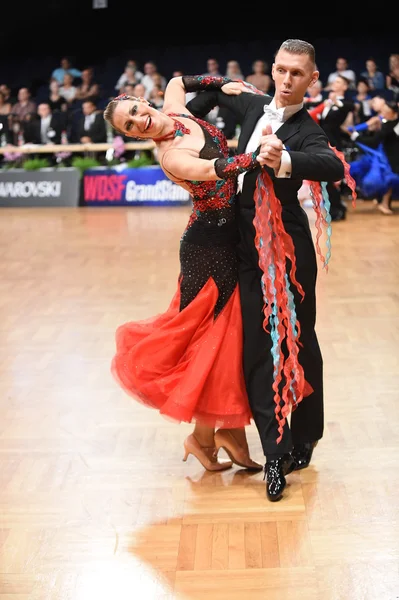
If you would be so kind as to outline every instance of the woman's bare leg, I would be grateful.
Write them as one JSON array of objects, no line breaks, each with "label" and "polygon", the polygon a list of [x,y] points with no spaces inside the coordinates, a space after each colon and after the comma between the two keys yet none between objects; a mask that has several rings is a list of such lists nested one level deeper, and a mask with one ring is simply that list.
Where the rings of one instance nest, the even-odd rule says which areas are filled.
[{"label": "woman's bare leg", "polygon": [[390,206],[392,193],[392,190],[390,189],[383,195],[382,200],[378,207],[381,212],[386,215],[390,215],[394,214],[393,211]]},{"label": "woman's bare leg", "polygon": [[193,431],[194,436],[200,445],[201,447],[205,448],[214,447],[215,445],[214,439],[215,429],[204,425],[196,424]]}]

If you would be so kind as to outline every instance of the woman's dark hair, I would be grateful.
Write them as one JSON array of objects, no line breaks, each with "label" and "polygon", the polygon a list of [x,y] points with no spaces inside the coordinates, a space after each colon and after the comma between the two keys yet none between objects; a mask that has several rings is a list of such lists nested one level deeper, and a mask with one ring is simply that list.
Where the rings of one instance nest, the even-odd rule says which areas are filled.
[{"label": "woman's dark hair", "polygon": [[357,83],[361,83],[365,84],[369,89],[370,86],[368,81],[367,78],[363,77],[359,77],[358,81],[357,82]]},{"label": "woman's dark hair", "polygon": [[398,113],[399,111],[399,107],[397,102],[392,100],[388,101],[386,101],[386,104],[393,112]]}]

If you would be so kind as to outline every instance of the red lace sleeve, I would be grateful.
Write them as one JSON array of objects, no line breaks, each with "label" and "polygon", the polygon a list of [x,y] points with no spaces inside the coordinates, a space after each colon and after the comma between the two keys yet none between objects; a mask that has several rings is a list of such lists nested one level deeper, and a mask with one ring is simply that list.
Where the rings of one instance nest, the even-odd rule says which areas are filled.
[{"label": "red lace sleeve", "polygon": [[187,92],[197,92],[203,90],[220,90],[226,84],[232,82],[232,80],[226,77],[215,77],[204,75],[199,75],[195,76],[183,76],[182,79],[184,87]]},{"label": "red lace sleeve", "polygon": [[258,156],[260,148],[259,148],[253,153],[240,154],[233,157],[217,159],[214,164],[215,172],[220,179],[225,179],[237,177],[240,174],[256,168],[260,163],[255,159]]}]

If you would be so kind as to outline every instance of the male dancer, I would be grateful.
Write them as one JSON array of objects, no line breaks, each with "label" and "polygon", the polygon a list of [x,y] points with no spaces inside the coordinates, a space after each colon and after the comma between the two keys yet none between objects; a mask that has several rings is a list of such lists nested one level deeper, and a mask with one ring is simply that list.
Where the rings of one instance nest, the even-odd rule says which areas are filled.
[{"label": "male dancer", "polygon": [[[239,95],[227,95],[215,89],[218,85],[217,80],[209,81],[209,92],[204,81],[204,90],[186,105],[196,117],[203,117],[216,105],[226,106],[235,112],[241,124],[241,131],[237,151],[241,153],[254,150],[263,143],[261,154],[272,182],[275,195],[282,205],[282,223],[293,244],[296,264],[296,278],[304,292],[303,300],[287,269],[295,304],[296,316],[300,325],[300,346],[298,358],[306,381],[313,391],[299,403],[292,413],[290,428],[286,421],[280,437],[275,413],[282,407],[276,406],[274,385],[275,367],[272,354],[273,340],[269,329],[264,327],[262,278],[254,224],[255,210],[254,196],[257,191],[257,181],[261,167],[240,177],[237,204],[240,241],[238,246],[239,278],[244,334],[243,365],[249,400],[266,459],[265,469],[267,497],[272,501],[281,499],[286,483],[285,475],[296,469],[308,467],[314,447],[324,433],[322,357],[315,330],[316,310],[315,288],[317,271],[316,254],[306,212],[301,208],[297,195],[304,179],[318,182],[340,181],[344,176],[344,164],[331,148],[325,134],[309,115],[303,101],[306,90],[318,80],[319,74],[316,68],[314,47],[306,41],[289,39],[284,41],[277,52],[272,69],[275,91],[274,97],[243,93]],[[218,78],[220,91],[226,82],[225,78]],[[280,396],[285,382],[284,377],[279,386]]]}]

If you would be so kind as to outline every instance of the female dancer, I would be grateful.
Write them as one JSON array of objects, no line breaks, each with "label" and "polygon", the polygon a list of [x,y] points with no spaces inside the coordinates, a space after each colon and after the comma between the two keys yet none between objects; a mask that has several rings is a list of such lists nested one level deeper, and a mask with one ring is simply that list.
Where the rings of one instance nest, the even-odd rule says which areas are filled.
[{"label": "female dancer", "polygon": [[382,103],[377,120],[381,119],[380,127],[375,131],[373,119],[354,128],[351,138],[361,149],[361,156],[350,164],[351,173],[361,191],[369,198],[377,197],[377,210],[388,216],[394,215],[391,205],[391,200],[399,198],[399,108],[397,103],[392,101]]},{"label": "female dancer", "polygon": [[[250,423],[252,415],[249,407],[242,370],[242,327],[236,263],[237,229],[235,219],[234,197],[238,175],[256,167],[258,152],[229,157],[227,140],[218,128],[191,115],[185,107],[185,92],[198,91],[207,84],[206,77],[183,77],[172,78],[166,88],[162,111],[155,110],[146,99],[123,95],[111,100],[104,112],[104,118],[121,134],[138,139],[151,139],[156,143],[158,162],[168,178],[189,191],[193,201],[193,209],[180,243],[180,272],[176,294],[166,312],[146,321],[125,323],[116,332],[116,353],[112,362],[112,371],[119,384],[126,392],[175,421],[195,423],[193,432],[185,441],[185,461],[191,452],[207,470],[222,470],[236,464],[251,470],[261,470],[263,466],[251,460],[244,428]],[[252,90],[245,83],[227,81],[222,90],[233,95]],[[223,446],[230,458],[230,462],[218,462],[217,453]]]}]

